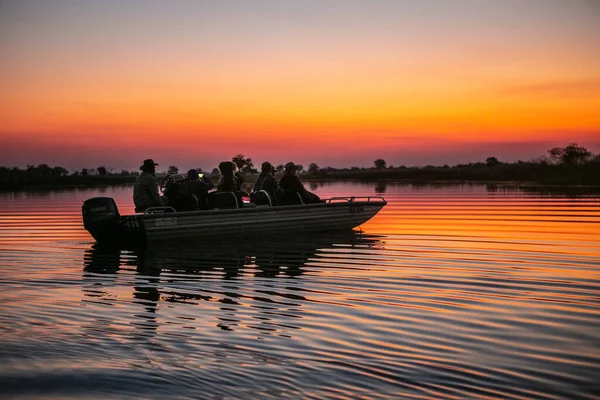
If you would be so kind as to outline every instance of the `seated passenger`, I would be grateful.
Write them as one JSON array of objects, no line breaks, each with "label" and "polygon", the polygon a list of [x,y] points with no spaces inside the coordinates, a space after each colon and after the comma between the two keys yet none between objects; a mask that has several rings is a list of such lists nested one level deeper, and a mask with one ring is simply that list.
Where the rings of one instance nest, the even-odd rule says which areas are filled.
[{"label": "seated passenger", "polygon": [[274,176],[274,169],[270,162],[264,162],[261,167],[261,173],[257,179],[254,185],[253,190],[253,195],[260,190],[265,190],[270,197],[273,206],[274,205],[281,204],[283,199],[283,190],[281,189]]},{"label": "seated passenger", "polygon": [[206,196],[208,195],[209,190],[214,189],[214,185],[204,174],[200,180],[198,171],[195,169],[190,169],[187,174],[189,186],[191,194],[195,196],[198,202],[198,208],[201,210],[206,210],[207,208]]},{"label": "seated passenger", "polygon": [[224,161],[219,164],[219,169],[221,173],[222,177],[219,181],[217,188],[218,191],[241,191],[241,186],[244,181],[242,176],[237,170],[237,166],[233,162],[229,161]]},{"label": "seated passenger", "polygon": [[317,195],[305,189],[304,185],[302,183],[296,173],[298,167],[292,162],[288,162],[285,166],[284,172],[284,176],[280,179],[279,185],[282,189],[286,191],[290,191],[299,193],[304,203],[316,203],[323,202]]},{"label": "seated passenger", "polygon": [[135,180],[133,192],[133,198],[135,206],[135,212],[142,212],[151,207],[157,207],[164,206],[167,202],[165,198],[160,196],[158,190],[158,183],[155,176],[156,170],[155,168],[158,164],[151,159],[146,159],[140,167],[141,173]]},{"label": "seated passenger", "polygon": [[192,195],[185,175],[181,174],[171,174],[164,190],[164,194],[168,200],[168,205],[177,211],[191,211],[196,210],[198,206],[196,198]]},{"label": "seated passenger", "polygon": [[248,194],[242,191],[241,187],[244,180],[240,173],[237,170],[237,166],[233,162],[229,161],[224,161],[219,164],[219,169],[222,175],[217,187],[217,191],[222,192],[234,192],[238,200],[239,207],[243,207],[243,202],[242,197],[248,196]]}]

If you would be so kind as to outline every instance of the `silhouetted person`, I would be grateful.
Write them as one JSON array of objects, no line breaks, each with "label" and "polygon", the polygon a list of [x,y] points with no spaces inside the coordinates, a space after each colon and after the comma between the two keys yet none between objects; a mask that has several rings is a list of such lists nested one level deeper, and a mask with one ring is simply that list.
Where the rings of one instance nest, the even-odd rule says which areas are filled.
[{"label": "silhouetted person", "polygon": [[241,191],[241,187],[244,180],[241,174],[237,171],[237,167],[234,162],[228,161],[224,161],[219,164],[219,169],[222,176],[218,184],[217,191],[230,191],[232,192]]},{"label": "silhouetted person", "polygon": [[241,187],[244,180],[241,174],[237,170],[237,166],[232,161],[224,161],[219,164],[219,169],[222,175],[217,187],[217,192],[232,192],[235,194],[239,208],[243,207],[243,197],[248,196],[248,194],[242,191]]},{"label": "silhouetted person", "polygon": [[261,169],[261,173],[257,179],[253,187],[253,194],[257,193],[260,190],[265,190],[271,198],[272,205],[282,204],[283,198],[283,192],[274,176],[274,169],[271,163],[267,162],[263,162]]},{"label": "silhouetted person", "polygon": [[135,206],[135,212],[144,212],[147,208],[163,206],[164,205],[163,200],[159,194],[158,189],[158,184],[155,175],[156,171],[155,168],[158,164],[151,159],[145,159],[140,169],[142,171],[136,179],[134,186],[133,198]]},{"label": "silhouetted person", "polygon": [[188,182],[190,189],[191,194],[197,198],[198,202],[198,207],[201,211],[207,209],[206,197],[209,191],[214,188],[214,184],[204,175],[200,180],[197,169],[190,169],[187,174]]},{"label": "silhouetted person", "polygon": [[306,190],[304,186],[297,175],[297,171],[298,167],[292,162],[288,162],[285,166],[284,172],[284,176],[280,179],[279,185],[283,190],[291,192],[295,192],[299,193],[304,203],[315,203],[322,202],[318,196],[310,191]]}]

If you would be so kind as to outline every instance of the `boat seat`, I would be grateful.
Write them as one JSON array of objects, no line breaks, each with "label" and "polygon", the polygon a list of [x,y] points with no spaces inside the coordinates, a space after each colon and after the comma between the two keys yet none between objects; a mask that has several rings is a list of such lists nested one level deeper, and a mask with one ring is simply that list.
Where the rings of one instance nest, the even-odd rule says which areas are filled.
[{"label": "boat seat", "polygon": [[304,204],[304,203],[301,196],[299,192],[293,191],[284,191],[283,193],[283,197],[282,204],[285,205]]},{"label": "boat seat", "polygon": [[180,200],[180,209],[177,211],[194,211],[199,209],[199,203],[198,199],[196,195],[190,194],[186,194],[188,195],[183,195]]},{"label": "boat seat", "polygon": [[263,190],[259,190],[259,191],[253,193],[253,202],[258,206],[272,206],[273,204],[271,197],[267,191]]},{"label": "boat seat", "polygon": [[206,197],[208,209],[234,209],[239,208],[239,204],[238,197],[234,192],[211,192]]}]

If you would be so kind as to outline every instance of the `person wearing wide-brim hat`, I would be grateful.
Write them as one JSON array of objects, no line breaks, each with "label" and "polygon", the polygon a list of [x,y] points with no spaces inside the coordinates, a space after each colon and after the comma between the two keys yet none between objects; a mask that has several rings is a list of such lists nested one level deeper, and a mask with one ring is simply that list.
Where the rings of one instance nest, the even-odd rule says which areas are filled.
[{"label": "person wearing wide-brim hat", "polygon": [[319,197],[315,194],[307,190],[302,183],[297,175],[298,166],[292,162],[288,162],[285,166],[284,171],[284,175],[279,182],[279,186],[286,192],[295,192],[299,193],[304,203],[315,203],[322,202]]},{"label": "person wearing wide-brim hat", "polygon": [[146,159],[140,167],[141,172],[134,184],[134,189],[133,198],[135,206],[135,212],[142,212],[151,207],[157,207],[165,205],[166,199],[160,196],[158,190],[158,183],[155,176],[157,163],[156,163],[151,159]]}]

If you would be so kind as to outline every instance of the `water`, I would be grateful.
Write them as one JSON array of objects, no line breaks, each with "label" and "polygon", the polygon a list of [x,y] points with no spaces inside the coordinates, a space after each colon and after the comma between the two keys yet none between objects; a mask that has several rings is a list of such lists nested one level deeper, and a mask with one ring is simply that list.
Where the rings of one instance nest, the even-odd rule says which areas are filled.
[{"label": "water", "polygon": [[337,183],[312,187],[322,197],[345,194],[385,196],[389,204],[359,232],[302,238],[280,237],[241,243],[234,240],[173,247],[155,247],[143,253],[98,250],[81,224],[80,207],[84,199],[100,194],[115,197],[122,213],[132,212],[131,188],[0,194],[0,398],[86,399],[129,398],[158,399],[394,399],[403,398],[598,399],[600,390],[600,199],[591,195],[572,198],[474,186],[425,186]]}]

